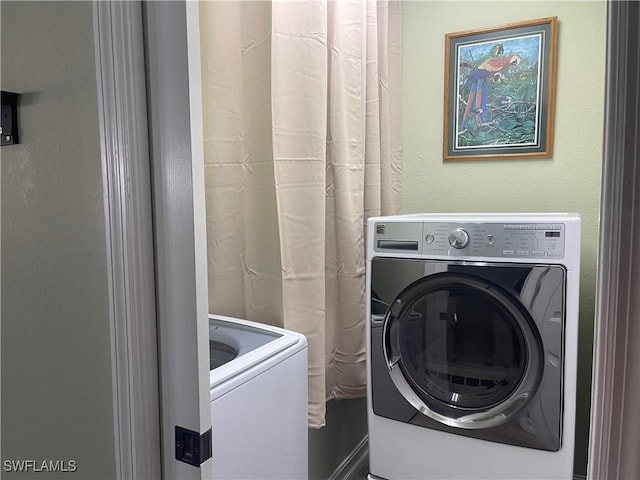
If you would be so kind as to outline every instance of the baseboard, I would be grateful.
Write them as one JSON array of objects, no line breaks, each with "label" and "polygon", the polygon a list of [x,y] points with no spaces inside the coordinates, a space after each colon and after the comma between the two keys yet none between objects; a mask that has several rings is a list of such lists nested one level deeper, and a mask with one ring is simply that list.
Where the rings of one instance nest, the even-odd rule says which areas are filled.
[{"label": "baseboard", "polygon": [[[370,474],[369,474],[367,478],[369,480],[386,480],[381,477],[378,477],[374,475]],[[573,480],[586,480],[586,476],[585,475],[581,475],[575,474],[577,475],[573,475]]]},{"label": "baseboard", "polygon": [[368,435],[366,435],[335,470],[327,480],[348,480],[353,479],[355,475],[368,461]]}]

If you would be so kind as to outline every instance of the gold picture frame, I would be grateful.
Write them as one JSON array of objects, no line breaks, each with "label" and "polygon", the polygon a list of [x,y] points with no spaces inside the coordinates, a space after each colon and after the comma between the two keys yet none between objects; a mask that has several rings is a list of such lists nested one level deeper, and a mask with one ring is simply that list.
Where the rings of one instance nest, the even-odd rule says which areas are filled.
[{"label": "gold picture frame", "polygon": [[487,28],[445,34],[445,73],[443,161],[528,158],[552,156],[557,42],[557,17],[550,17]]}]

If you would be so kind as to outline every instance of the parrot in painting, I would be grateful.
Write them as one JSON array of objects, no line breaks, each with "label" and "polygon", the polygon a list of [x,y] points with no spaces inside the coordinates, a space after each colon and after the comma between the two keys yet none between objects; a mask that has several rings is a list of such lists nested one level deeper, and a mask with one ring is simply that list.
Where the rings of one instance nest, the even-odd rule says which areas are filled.
[{"label": "parrot in painting", "polygon": [[474,112],[478,124],[486,120],[487,109],[486,107],[488,88],[488,79],[512,65],[520,63],[521,59],[520,55],[514,54],[514,55],[491,57],[485,60],[474,70],[470,72],[462,88],[470,88],[466,106],[463,116],[461,127],[465,128],[469,116]]}]

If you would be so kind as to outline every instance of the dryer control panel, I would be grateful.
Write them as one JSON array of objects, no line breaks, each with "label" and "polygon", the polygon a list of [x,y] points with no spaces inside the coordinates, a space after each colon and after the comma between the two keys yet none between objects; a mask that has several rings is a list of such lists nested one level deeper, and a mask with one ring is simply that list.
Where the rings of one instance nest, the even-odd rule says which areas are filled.
[{"label": "dryer control panel", "polygon": [[424,255],[432,255],[453,257],[464,256],[503,258],[559,259],[565,256],[565,225],[561,223],[528,223],[524,224],[486,223],[418,222],[403,222],[385,223],[381,222],[376,224],[374,250],[380,252],[417,253]]},{"label": "dryer control panel", "polygon": [[424,236],[422,254],[429,254],[454,256],[458,254],[468,256],[523,258],[545,258],[549,257],[560,258],[564,257],[564,224],[462,224],[440,223],[423,223],[423,230]]}]

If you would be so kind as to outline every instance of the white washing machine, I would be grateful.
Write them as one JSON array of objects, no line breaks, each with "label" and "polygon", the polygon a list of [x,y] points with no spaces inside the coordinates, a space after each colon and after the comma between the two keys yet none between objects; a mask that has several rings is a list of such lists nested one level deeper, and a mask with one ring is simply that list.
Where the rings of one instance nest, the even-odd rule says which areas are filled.
[{"label": "white washing machine", "polygon": [[210,391],[212,424],[213,478],[222,480],[247,479],[299,480],[308,478],[307,380],[307,340],[301,334],[266,325],[212,314],[209,318],[210,338]]},{"label": "white washing machine", "polygon": [[573,469],[577,355],[580,242],[580,218],[575,214],[431,214],[370,218],[368,224],[367,256],[368,334],[368,407],[370,479],[571,479]]}]

